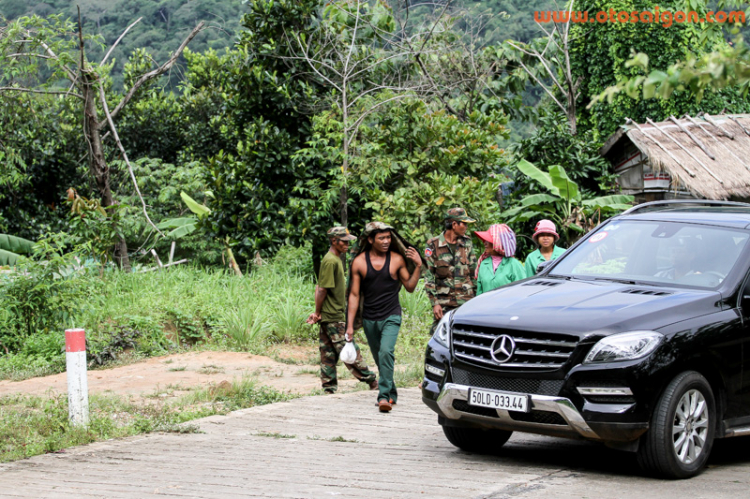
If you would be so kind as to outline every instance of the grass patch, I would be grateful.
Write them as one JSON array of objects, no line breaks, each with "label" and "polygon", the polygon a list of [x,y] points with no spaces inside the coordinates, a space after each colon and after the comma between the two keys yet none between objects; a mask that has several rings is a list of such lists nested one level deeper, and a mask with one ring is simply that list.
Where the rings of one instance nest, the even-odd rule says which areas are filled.
[{"label": "grass patch", "polygon": [[226,371],[222,367],[211,364],[212,365],[205,365],[200,368],[195,372],[197,372],[201,374],[208,374],[206,375],[214,374],[223,373]]},{"label": "grass patch", "polygon": [[359,443],[359,441],[355,439],[347,439],[342,436],[331,437],[329,438],[324,438],[317,435],[309,436],[306,438],[309,440],[323,441],[336,442]]},{"label": "grass patch", "polygon": [[259,432],[253,435],[257,436],[268,437],[269,437],[277,439],[292,439],[297,438],[296,435],[283,434],[279,433]]},{"label": "grass patch", "polygon": [[173,367],[168,369],[169,372],[178,372],[185,371],[187,368],[187,366],[179,366],[177,367]]},{"label": "grass patch", "polygon": [[305,368],[304,368],[297,370],[294,375],[313,375],[317,376],[320,372],[319,369]]},{"label": "grass patch", "polygon": [[257,386],[252,380],[244,379],[234,383],[225,382],[217,387],[211,387],[193,392],[173,401],[157,401],[137,404],[127,397],[92,395],[90,399],[90,424],[87,428],[71,427],[68,420],[67,396],[42,397],[17,395],[0,397],[0,462],[7,462],[98,441],[158,431],[189,433],[199,431],[198,425],[185,423],[198,418],[225,413],[235,410],[291,399],[296,397],[267,387]]},{"label": "grass patch", "polygon": [[[17,380],[64,371],[65,363],[63,330],[70,325],[86,329],[88,357],[92,364],[112,364],[125,356],[130,360],[193,350],[235,350],[263,354],[270,344],[282,342],[306,342],[313,337],[314,326],[307,325],[304,320],[314,307],[312,276],[300,273],[283,261],[271,262],[240,278],[223,270],[201,268],[190,266],[177,266],[153,273],[125,273],[114,270],[106,271],[103,277],[74,273],[68,278],[79,296],[95,296],[68,318],[66,324],[59,324],[59,330],[35,333],[23,339],[16,351],[0,353],[0,378]],[[6,332],[3,328],[15,328],[14,323],[0,320],[0,338],[5,334],[19,335],[15,329]],[[287,249],[283,258],[291,257],[290,251],[299,253],[294,257],[301,260],[309,257],[308,250]]]}]

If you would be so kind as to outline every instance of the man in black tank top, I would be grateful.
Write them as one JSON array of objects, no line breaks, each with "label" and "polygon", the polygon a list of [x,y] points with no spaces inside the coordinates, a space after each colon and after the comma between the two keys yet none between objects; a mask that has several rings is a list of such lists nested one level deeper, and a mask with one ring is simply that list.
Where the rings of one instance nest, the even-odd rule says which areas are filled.
[{"label": "man in black tank top", "polygon": [[365,229],[365,234],[369,248],[354,259],[352,263],[350,291],[348,301],[346,338],[349,342],[353,337],[355,316],[360,303],[360,294],[364,297],[362,313],[363,328],[379,372],[378,389],[378,407],[381,412],[389,412],[397,400],[397,391],[393,379],[395,346],[401,322],[401,309],[398,295],[402,284],[408,292],[413,292],[420,276],[422,262],[418,252],[411,246],[406,251],[407,257],[415,263],[416,267],[410,275],[404,258],[398,253],[390,250],[392,227],[379,222],[370,222]]}]

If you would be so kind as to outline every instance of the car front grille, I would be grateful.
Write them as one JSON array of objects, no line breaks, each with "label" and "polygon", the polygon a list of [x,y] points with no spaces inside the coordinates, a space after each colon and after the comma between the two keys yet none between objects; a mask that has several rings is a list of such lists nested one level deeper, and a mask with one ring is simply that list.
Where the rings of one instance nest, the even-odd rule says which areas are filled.
[{"label": "car front grille", "polygon": [[499,418],[496,410],[489,408],[472,406],[468,404],[468,402],[461,400],[453,400],[453,408],[459,411],[482,416],[495,418]]},{"label": "car front grille", "polygon": [[[552,425],[567,425],[567,422],[559,414],[546,411],[533,410],[527,413],[509,411],[510,418],[516,421]],[[452,405],[455,410],[467,413],[486,417],[499,418],[497,411],[490,408],[473,406],[462,400],[454,400]]]},{"label": "car front grille", "polygon": [[510,412],[509,415],[513,420],[534,423],[554,425],[567,425],[567,423],[562,416],[556,413],[545,411],[539,411],[533,410],[528,413],[516,412]]},{"label": "car front grille", "polygon": [[[575,349],[578,343],[578,338],[574,336],[483,327],[460,324],[454,324],[452,331],[452,344],[454,355],[462,361],[485,367],[490,366],[496,369],[509,370],[529,370],[533,371],[556,370],[563,366]],[[492,356],[492,347],[499,348],[503,336],[509,337],[515,346],[510,357],[506,359],[504,354]],[[505,340],[506,352],[511,342]]]},{"label": "car front grille", "polygon": [[549,380],[497,377],[485,374],[478,373],[458,368],[453,368],[452,372],[453,376],[453,382],[459,384],[473,387],[512,392],[553,396],[558,396],[564,382],[563,380]]}]

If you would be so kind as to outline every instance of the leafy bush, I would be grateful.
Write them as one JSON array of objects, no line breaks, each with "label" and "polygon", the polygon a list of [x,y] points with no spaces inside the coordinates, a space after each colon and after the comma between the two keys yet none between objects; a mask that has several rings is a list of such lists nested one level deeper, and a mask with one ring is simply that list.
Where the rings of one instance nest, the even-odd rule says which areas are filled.
[{"label": "leafy bush", "polygon": [[72,325],[75,317],[94,301],[99,286],[91,277],[88,272],[80,267],[78,256],[74,253],[62,254],[60,238],[41,240],[35,248],[36,252],[33,259],[25,259],[19,264],[14,272],[0,276],[0,310],[4,310],[0,318],[0,344],[7,352],[16,351],[33,335],[55,331],[59,332]]}]

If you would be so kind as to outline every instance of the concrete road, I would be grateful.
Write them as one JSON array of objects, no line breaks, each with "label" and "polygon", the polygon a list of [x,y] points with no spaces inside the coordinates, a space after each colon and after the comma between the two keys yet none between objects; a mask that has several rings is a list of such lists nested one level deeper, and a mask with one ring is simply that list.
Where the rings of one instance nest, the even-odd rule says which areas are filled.
[{"label": "concrete road", "polygon": [[632,455],[618,452],[592,443],[516,434],[496,456],[474,455],[457,450],[445,440],[434,415],[422,403],[417,389],[402,390],[399,403],[391,414],[378,414],[372,391],[342,395],[310,397],[235,412],[229,415],[198,420],[201,433],[181,434],[156,434],[100,443],[0,466],[0,497],[114,497],[118,498],[171,497],[231,498],[236,497],[271,497],[312,498],[336,496],[371,498],[394,497],[559,498],[714,498],[747,497],[750,492],[750,440],[736,439],[718,442],[709,467],[699,477],[678,482],[642,478]]}]

